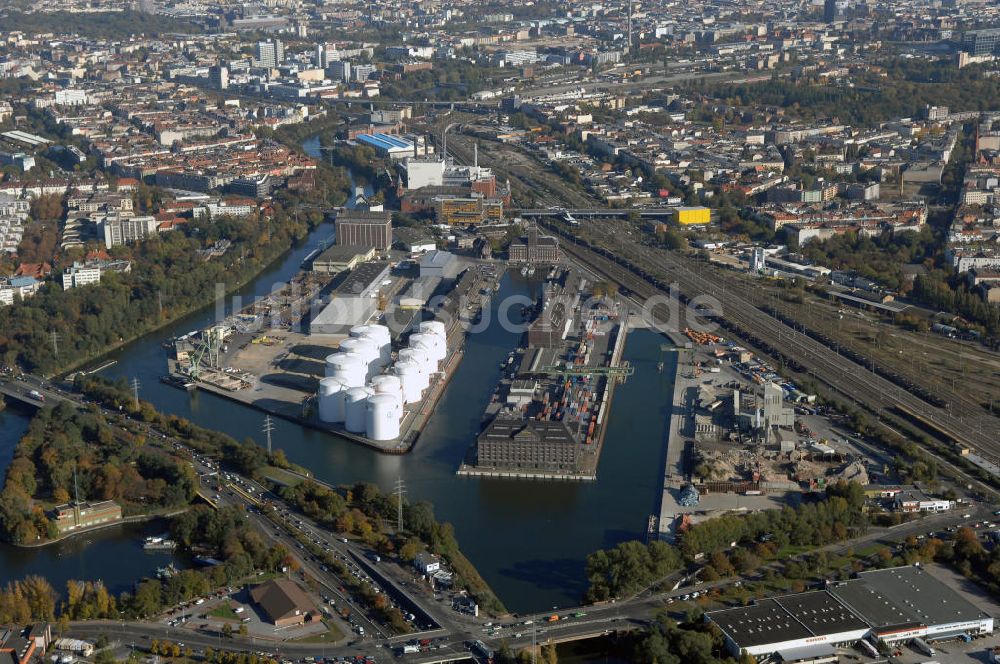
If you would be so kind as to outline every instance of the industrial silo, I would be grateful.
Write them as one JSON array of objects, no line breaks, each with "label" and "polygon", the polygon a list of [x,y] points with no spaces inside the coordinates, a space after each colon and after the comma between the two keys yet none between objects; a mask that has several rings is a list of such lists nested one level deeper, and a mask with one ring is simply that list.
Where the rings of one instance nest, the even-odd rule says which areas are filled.
[{"label": "industrial silo", "polygon": [[369,338],[375,341],[379,349],[383,366],[387,366],[391,359],[391,333],[388,327],[381,325],[365,325],[353,327],[350,331],[351,337],[360,338]]},{"label": "industrial silo", "polygon": [[402,381],[397,375],[389,374],[383,374],[372,378],[370,386],[377,394],[387,394],[395,396],[401,400],[403,396],[402,389]]},{"label": "industrial silo", "polygon": [[432,359],[430,354],[424,348],[405,348],[400,350],[398,354],[397,363],[401,361],[415,361],[424,373],[430,374],[436,371],[437,365]]},{"label": "industrial silo", "polygon": [[399,398],[393,395],[381,393],[370,396],[366,401],[366,419],[365,423],[366,437],[378,441],[394,440],[400,436],[400,424],[402,416],[402,404]]},{"label": "industrial silo", "polygon": [[331,423],[341,423],[345,420],[344,403],[348,387],[341,379],[334,377],[320,379],[317,397],[318,409],[318,414],[321,421]]},{"label": "industrial silo", "polygon": [[368,397],[375,393],[367,387],[354,387],[346,391],[345,402],[345,427],[349,432],[362,434],[365,432],[366,414],[366,402]]},{"label": "industrial silo", "polygon": [[446,329],[444,323],[439,320],[421,322],[418,327],[418,332],[422,334],[429,334],[433,336],[436,336],[446,341]]},{"label": "industrial silo", "polygon": [[422,392],[427,387],[427,376],[416,362],[409,360],[405,360],[396,362],[393,368],[395,375],[399,377],[401,381],[404,402],[408,404],[420,401]]},{"label": "industrial silo", "polygon": [[376,341],[370,338],[366,338],[360,337],[356,338],[352,337],[342,341],[339,347],[341,352],[352,352],[357,353],[365,359],[367,365],[380,360],[381,355]]},{"label": "industrial silo", "polygon": [[355,353],[337,353],[327,357],[327,371],[331,377],[338,378],[351,388],[364,386],[367,379],[367,365],[363,357]]},{"label": "industrial silo", "polygon": [[409,348],[424,348],[430,355],[432,360],[438,362],[444,359],[447,353],[445,346],[444,340],[439,337],[434,335],[417,333],[410,336],[408,343]]}]

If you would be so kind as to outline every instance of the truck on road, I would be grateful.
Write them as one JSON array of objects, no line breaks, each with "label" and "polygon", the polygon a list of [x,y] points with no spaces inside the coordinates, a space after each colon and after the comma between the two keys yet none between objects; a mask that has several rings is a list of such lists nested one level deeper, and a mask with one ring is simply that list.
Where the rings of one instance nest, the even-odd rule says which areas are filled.
[{"label": "truck on road", "polygon": [[31,398],[44,403],[45,401],[45,396],[36,390],[31,390],[27,393]]}]

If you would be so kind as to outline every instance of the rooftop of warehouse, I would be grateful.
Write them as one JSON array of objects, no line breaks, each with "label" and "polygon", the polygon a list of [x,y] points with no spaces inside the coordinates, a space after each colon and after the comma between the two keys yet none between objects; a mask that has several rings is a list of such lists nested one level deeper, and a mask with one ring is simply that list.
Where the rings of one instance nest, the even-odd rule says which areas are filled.
[{"label": "rooftop of warehouse", "polygon": [[519,440],[542,443],[554,443],[579,444],[563,421],[540,421],[532,419],[497,417],[480,436],[480,440],[486,440],[494,442]]},{"label": "rooftop of warehouse", "polygon": [[456,260],[456,256],[450,252],[438,250],[433,250],[424,254],[420,261],[421,268],[436,268],[443,267],[452,263]]},{"label": "rooftop of warehouse", "polygon": [[358,209],[344,208],[337,211],[336,220],[341,222],[364,223],[373,223],[384,224],[391,221],[392,212],[387,210],[383,211],[377,211]]},{"label": "rooftop of warehouse", "polygon": [[905,566],[882,570],[875,570],[859,573],[857,578],[832,587],[830,591],[840,597],[875,627],[885,627],[910,622],[932,625],[948,624],[975,620],[985,617],[985,613],[964,597],[921,567]]},{"label": "rooftop of warehouse", "polygon": [[708,612],[707,617],[717,624],[723,632],[742,648],[750,647],[772,643],[776,641],[788,641],[808,638],[815,635],[796,620],[775,599],[766,599],[749,606]]},{"label": "rooftop of warehouse", "polygon": [[817,635],[865,629],[869,626],[835,597],[824,591],[795,594],[776,598],[777,602],[812,633]]},{"label": "rooftop of warehouse", "polygon": [[375,144],[381,147],[388,148],[408,148],[412,149],[413,145],[410,141],[384,133],[377,132],[370,134],[360,134],[356,137],[359,141]]},{"label": "rooftop of warehouse", "polygon": [[383,275],[389,268],[389,264],[384,261],[372,261],[358,264],[336,288],[334,292],[339,296],[357,295],[367,290],[377,281],[382,279]]},{"label": "rooftop of warehouse", "polygon": [[836,598],[823,590],[819,590],[766,599],[750,606],[710,612],[705,614],[741,647],[748,647],[858,630],[865,630],[868,626]]},{"label": "rooftop of warehouse", "polygon": [[323,251],[314,258],[314,262],[318,262],[331,261],[338,262],[350,260],[356,256],[365,256],[371,253],[375,253],[373,249],[369,247],[353,245],[332,245]]}]

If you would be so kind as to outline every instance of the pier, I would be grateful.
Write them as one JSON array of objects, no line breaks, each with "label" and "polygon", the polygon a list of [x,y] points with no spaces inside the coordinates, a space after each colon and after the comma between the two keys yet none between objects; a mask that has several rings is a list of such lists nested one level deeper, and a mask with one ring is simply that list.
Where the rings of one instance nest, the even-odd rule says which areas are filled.
[{"label": "pier", "polygon": [[690,423],[693,398],[692,389],[696,392],[698,380],[693,374],[687,374],[683,371],[685,358],[691,358],[691,353],[686,347],[686,339],[678,333],[670,333],[669,336],[675,347],[677,355],[676,374],[674,380],[662,481],[659,513],[652,521],[650,534],[662,539],[673,539],[673,526],[678,514],[675,495],[683,485],[685,478],[684,458],[685,432]]}]

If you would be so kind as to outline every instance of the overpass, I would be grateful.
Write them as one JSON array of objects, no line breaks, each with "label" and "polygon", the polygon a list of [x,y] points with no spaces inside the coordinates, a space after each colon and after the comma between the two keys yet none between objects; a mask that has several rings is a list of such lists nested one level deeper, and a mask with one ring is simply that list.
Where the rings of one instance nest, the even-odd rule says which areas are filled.
[{"label": "overpass", "polygon": [[561,208],[539,209],[511,209],[510,212],[523,218],[546,219],[565,219],[567,214],[576,219],[617,218],[624,219],[635,213],[642,219],[654,219],[659,220],[670,219],[674,217],[679,206],[661,206],[657,207],[631,208],[587,208],[577,209]]}]

